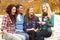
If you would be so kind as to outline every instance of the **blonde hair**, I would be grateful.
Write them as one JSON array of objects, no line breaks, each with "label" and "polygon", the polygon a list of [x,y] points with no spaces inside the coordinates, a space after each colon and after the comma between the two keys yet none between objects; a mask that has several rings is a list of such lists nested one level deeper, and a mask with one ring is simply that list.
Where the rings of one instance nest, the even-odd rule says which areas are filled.
[{"label": "blonde hair", "polygon": [[48,3],[44,3],[41,5],[45,5],[48,11],[47,14],[48,12],[49,21],[51,18],[51,12],[50,5]]}]

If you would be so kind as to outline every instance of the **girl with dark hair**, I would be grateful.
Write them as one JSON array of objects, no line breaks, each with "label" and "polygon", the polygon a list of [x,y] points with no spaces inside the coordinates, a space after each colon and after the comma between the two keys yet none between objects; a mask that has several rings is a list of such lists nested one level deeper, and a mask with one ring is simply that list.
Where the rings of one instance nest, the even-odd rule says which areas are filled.
[{"label": "girl with dark hair", "polygon": [[[17,14],[16,14],[16,25],[15,25],[15,30],[17,34],[20,34],[21,36],[19,36],[23,38],[23,40],[29,40],[29,35],[26,32],[23,31],[23,23],[24,23],[23,5],[19,4],[16,5],[16,8],[17,8],[17,12],[16,12]],[[23,36],[23,37],[22,36]]]},{"label": "girl with dark hair", "polygon": [[36,34],[40,28],[40,26],[38,22],[39,22],[39,18],[34,15],[34,11],[33,7],[29,7],[26,12],[26,14],[24,20],[24,31],[28,33],[29,35],[29,40],[36,40],[37,38],[36,37],[37,35]]},{"label": "girl with dark hair", "polygon": [[15,26],[15,21],[16,17],[15,16],[16,10],[16,6],[14,4],[10,4],[6,9],[6,13],[3,19],[2,24],[2,31],[5,30],[8,32],[10,32],[14,31],[14,26],[15,28],[14,24]]},{"label": "girl with dark hair", "polygon": [[[8,7],[6,9],[6,13],[4,17],[3,16],[2,25],[2,30],[3,34],[5,33],[3,32],[14,33],[15,31],[15,23],[16,15],[15,17],[16,10],[16,6],[13,4],[12,4],[8,5]],[[7,40],[8,38],[6,35],[5,38]],[[3,36],[4,36],[5,35],[3,35]]]}]

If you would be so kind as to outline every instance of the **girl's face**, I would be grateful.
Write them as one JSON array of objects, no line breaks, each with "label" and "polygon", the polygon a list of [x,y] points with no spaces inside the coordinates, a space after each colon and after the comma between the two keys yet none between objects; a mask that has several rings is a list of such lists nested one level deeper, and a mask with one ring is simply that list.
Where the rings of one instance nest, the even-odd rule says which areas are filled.
[{"label": "girl's face", "polygon": [[23,13],[23,6],[19,6],[18,11],[19,13]]},{"label": "girl's face", "polygon": [[34,9],[33,8],[29,8],[29,14],[32,15],[33,15],[34,11]]},{"label": "girl's face", "polygon": [[12,15],[15,15],[16,11],[16,7],[13,7],[11,10]]},{"label": "girl's face", "polygon": [[42,5],[42,8],[43,12],[47,12],[48,11],[46,5]]}]

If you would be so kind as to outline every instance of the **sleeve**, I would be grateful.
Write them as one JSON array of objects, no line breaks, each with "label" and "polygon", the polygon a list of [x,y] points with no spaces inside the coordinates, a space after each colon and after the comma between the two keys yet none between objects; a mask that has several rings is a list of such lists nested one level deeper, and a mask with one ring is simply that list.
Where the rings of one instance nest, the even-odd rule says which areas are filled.
[{"label": "sleeve", "polygon": [[23,24],[23,30],[26,31],[27,26],[25,22]]},{"label": "sleeve", "polygon": [[50,22],[47,22],[46,25],[50,27],[53,27],[54,25],[54,15],[52,13]]},{"label": "sleeve", "polygon": [[4,16],[2,22],[2,26],[1,31],[6,30],[7,31],[6,27],[7,29],[7,18],[8,17]]},{"label": "sleeve", "polygon": [[51,17],[51,23],[54,27],[54,14],[52,14]]},{"label": "sleeve", "polygon": [[54,24],[54,14],[52,14],[51,17],[51,24],[55,25]]},{"label": "sleeve", "polygon": [[36,17],[36,26],[39,30],[40,28],[40,24],[37,22],[40,22],[39,17]]}]

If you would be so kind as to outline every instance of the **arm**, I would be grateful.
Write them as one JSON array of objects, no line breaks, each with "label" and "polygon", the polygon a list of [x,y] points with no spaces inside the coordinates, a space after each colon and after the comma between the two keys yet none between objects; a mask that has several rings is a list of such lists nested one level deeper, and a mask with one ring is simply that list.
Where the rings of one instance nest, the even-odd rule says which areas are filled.
[{"label": "arm", "polygon": [[52,27],[54,26],[54,13],[53,15],[52,13],[50,22],[47,22],[46,25]]},{"label": "arm", "polygon": [[38,17],[36,19],[36,26],[39,30],[40,28],[40,24],[39,23],[40,21]]},{"label": "arm", "polygon": [[23,30],[26,31],[26,25],[24,21],[23,26]]},{"label": "arm", "polygon": [[51,14],[51,20],[45,24],[48,26],[51,27],[55,26],[54,25],[54,14]]},{"label": "arm", "polygon": [[38,29],[35,29],[35,33],[36,32],[41,29],[39,22],[40,22],[39,18],[37,16],[36,21],[36,28]]},{"label": "arm", "polygon": [[52,14],[51,17],[51,23],[54,27],[54,14]]},{"label": "arm", "polygon": [[6,14],[3,18],[2,23],[2,28],[1,29],[2,33],[2,37],[3,39],[3,34],[7,33],[7,17],[5,16],[7,16]]},{"label": "arm", "polygon": [[1,28],[2,31],[5,30],[7,31],[7,18],[8,17],[4,16],[2,22],[2,30]]}]

